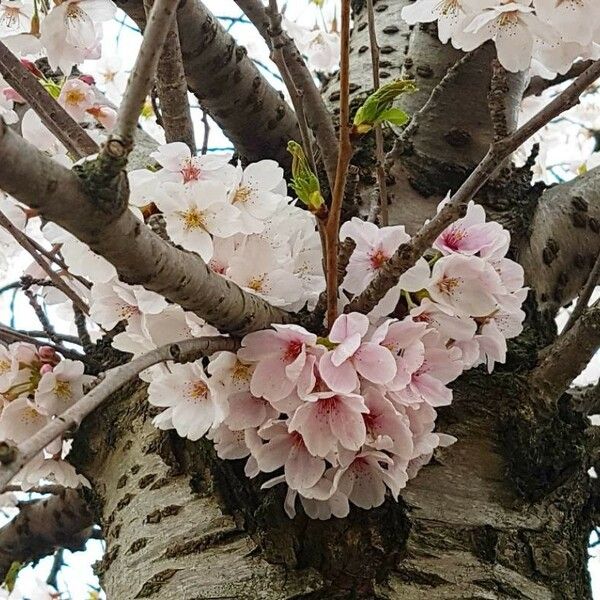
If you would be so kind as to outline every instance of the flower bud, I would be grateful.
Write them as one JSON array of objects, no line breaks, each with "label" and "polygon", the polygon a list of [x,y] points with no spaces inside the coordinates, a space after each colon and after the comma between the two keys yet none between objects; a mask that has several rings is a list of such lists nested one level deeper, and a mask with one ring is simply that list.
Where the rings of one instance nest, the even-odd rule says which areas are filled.
[{"label": "flower bud", "polygon": [[291,185],[300,200],[308,207],[311,212],[318,212],[320,208],[324,205],[324,200],[321,194],[319,181],[316,175],[311,169],[307,159],[301,146],[293,141],[289,141],[287,148],[292,156],[292,178]]},{"label": "flower bud", "polygon": [[53,367],[51,364],[45,363],[41,366],[40,370],[40,374],[43,375],[49,373],[50,373],[53,371]]},{"label": "flower bud", "polygon": [[356,112],[353,123],[353,133],[362,134],[369,132],[375,126],[385,123],[396,125],[402,125],[406,123],[408,119],[408,115],[402,110],[392,106],[393,101],[402,93],[411,92],[415,91],[416,87],[412,81],[399,79],[382,86],[367,98],[364,103]]},{"label": "flower bud", "polygon": [[37,351],[38,356],[43,363],[47,363],[51,365],[55,365],[61,360],[57,353],[52,347],[48,346],[40,346]]}]

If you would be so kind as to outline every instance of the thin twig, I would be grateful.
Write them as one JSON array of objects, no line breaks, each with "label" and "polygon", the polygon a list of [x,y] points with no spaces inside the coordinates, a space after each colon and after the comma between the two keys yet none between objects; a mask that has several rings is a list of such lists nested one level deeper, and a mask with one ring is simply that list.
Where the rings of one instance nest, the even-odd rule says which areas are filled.
[{"label": "thin twig", "polygon": [[64,493],[66,488],[63,486],[55,484],[50,484],[34,486],[24,491],[20,484],[12,484],[5,487],[5,492],[18,492],[30,494],[30,493],[41,494],[47,494],[58,495]]},{"label": "thin twig", "polygon": [[[160,104],[162,119],[161,125],[165,132],[166,142],[184,142],[190,149],[193,156],[196,152],[195,137],[188,96],[188,89],[183,64],[177,22],[174,18],[170,25],[157,66],[156,75],[156,87]],[[143,5],[149,4],[148,0]]]},{"label": "thin twig", "polygon": [[341,23],[340,85],[340,112],[339,145],[335,182],[329,214],[326,226],[326,276],[327,298],[327,324],[330,328],[337,317],[338,291],[338,258],[340,222],[349,164],[352,157],[352,147],[350,139],[349,86],[349,72],[350,66],[349,47],[350,25],[350,0],[342,0]]},{"label": "thin twig", "polygon": [[46,584],[58,589],[58,583],[57,579],[61,569],[65,565],[64,558],[64,548],[58,548],[55,553],[53,559],[52,565],[48,576],[46,580]]},{"label": "thin twig", "polygon": [[[389,222],[388,211],[388,203],[387,184],[385,174],[384,165],[385,159],[383,133],[381,125],[374,126],[375,141],[376,173],[379,189],[379,221],[381,226],[387,226]],[[379,67],[380,59],[380,53],[375,26],[375,16],[373,4],[373,0],[367,0],[367,15],[372,67],[372,73],[373,87],[375,91],[379,89],[380,85]]]},{"label": "thin twig", "polygon": [[594,291],[600,280],[600,254],[599,254],[585,284],[578,295],[578,299],[576,304],[561,334],[562,335],[569,331],[587,308],[590,299]]},{"label": "thin twig", "polygon": [[77,343],[82,346],[86,354],[90,354],[94,352],[95,346],[92,342],[86,326],[86,315],[75,306],[73,307],[74,315],[74,322],[79,336],[75,338]]},{"label": "thin twig", "polygon": [[133,143],[133,136],[136,129],[140,113],[152,85],[156,71],[156,67],[171,23],[175,16],[178,0],[155,0],[147,20],[140,49],[128,81],[118,113],[116,126],[103,150],[110,157],[121,159],[131,151]]},{"label": "thin twig", "polygon": [[464,214],[468,203],[495,172],[498,166],[526,141],[550,121],[578,103],[581,95],[600,75],[600,61],[596,61],[567,88],[521,127],[501,140],[493,142],[486,155],[439,213],[420,229],[407,244],[402,244],[391,258],[384,264],[368,287],[346,307],[346,311],[370,312],[393,286],[397,284],[401,275],[414,265],[446,227]]},{"label": "thin twig", "polygon": [[0,73],[9,85],[15,89],[36,113],[47,128],[68,150],[77,159],[97,153],[99,149],[97,144],[89,135],[44,88],[35,77],[5,45],[0,40]]},{"label": "thin twig", "polygon": [[532,389],[539,393],[540,400],[550,405],[566,390],[574,379],[578,376],[595,354],[600,346],[600,307],[592,306],[584,310],[580,318],[576,320],[572,328],[563,335],[559,336],[551,345],[543,350],[541,359],[538,365],[530,374],[529,381]]},{"label": "thin twig", "polygon": [[38,265],[46,272],[51,280],[60,291],[85,313],[89,314],[88,307],[83,301],[62,279],[41,256],[36,247],[29,237],[19,229],[0,211],[0,225],[10,233],[17,243],[27,251]]},{"label": "thin twig", "polygon": [[62,244],[54,244],[51,251],[46,250],[46,249],[32,238],[29,236],[29,240],[32,246],[43,256],[63,269],[69,276],[78,281],[86,288],[91,289],[92,285],[91,282],[80,276],[69,273],[69,267],[59,255],[59,252]]},{"label": "thin twig", "polygon": [[0,443],[0,494],[4,491],[5,487],[44,447],[67,432],[75,430],[86,416],[98,407],[120,388],[133,379],[142,371],[155,364],[166,361],[185,362],[193,361],[202,356],[209,356],[215,352],[226,350],[235,351],[239,346],[238,342],[232,338],[218,337],[202,337],[165,345],[125,364],[107,371],[101,382],[70,408],[47,424],[38,432],[17,446],[9,446],[6,442]]},{"label": "thin twig", "polygon": [[203,139],[201,151],[201,155],[206,155],[208,151],[209,138],[210,134],[210,128],[208,120],[208,114],[206,110],[202,111],[203,134]]},{"label": "thin twig", "polygon": [[[259,0],[236,0],[236,2],[247,15],[263,36],[270,49],[280,51],[295,89],[299,90],[304,107],[304,112],[319,148],[331,191],[334,187],[338,147],[331,114],[325,104],[320,91],[315,84],[313,77],[295,43],[288,34],[284,32],[281,25],[282,17],[277,5],[277,0],[269,0],[269,4],[266,9]],[[286,75],[283,71],[281,75],[285,82]],[[294,95],[294,90],[290,90],[290,96]],[[269,23],[269,27],[264,27],[265,23]]]},{"label": "thin twig", "polygon": [[[66,342],[74,344],[81,345],[79,338],[76,336],[55,332],[55,338],[61,342]],[[26,330],[21,329],[17,330],[14,330],[25,335],[36,338],[44,338],[48,339],[48,335],[45,331],[37,330]]]},{"label": "thin twig", "polygon": [[92,367],[98,367],[90,361],[88,357],[76,351],[55,343],[37,339],[37,338],[30,335],[2,324],[0,324],[0,340],[8,344],[15,342],[25,342],[33,345],[37,347],[48,346],[52,348],[67,358],[80,361]]},{"label": "thin twig", "polygon": [[36,315],[45,333],[46,337],[55,343],[60,343],[60,339],[58,338],[55,330],[44,311],[40,305],[34,293],[30,289],[26,289],[24,292],[28,299],[30,304]]}]

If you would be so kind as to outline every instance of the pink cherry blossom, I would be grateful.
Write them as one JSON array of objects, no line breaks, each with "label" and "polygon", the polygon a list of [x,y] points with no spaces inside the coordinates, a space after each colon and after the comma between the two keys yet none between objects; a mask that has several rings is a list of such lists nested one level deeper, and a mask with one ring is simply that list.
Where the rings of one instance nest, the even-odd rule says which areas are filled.
[{"label": "pink cherry blossom", "polygon": [[261,472],[271,472],[283,466],[284,470],[285,480],[289,487],[296,490],[302,490],[313,487],[323,476],[326,466],[325,460],[310,453],[300,433],[294,431],[290,433],[286,424],[280,421],[273,424],[267,428],[260,431],[260,436],[269,441],[256,451],[256,459]]},{"label": "pink cherry blossom", "polygon": [[440,258],[435,264],[432,273],[432,282],[427,288],[432,300],[440,304],[452,308],[458,315],[479,317],[488,315],[496,309],[498,304],[495,294],[503,294],[505,290],[499,276],[492,266],[483,259],[473,256],[465,256],[458,254],[454,254]]},{"label": "pink cherry blossom", "polygon": [[323,380],[332,390],[342,393],[351,393],[359,386],[358,374],[373,383],[384,384],[392,380],[396,373],[396,363],[389,349],[382,346],[378,342],[363,341],[369,327],[369,321],[367,317],[358,313],[339,316],[334,323],[329,334],[329,340],[337,345],[335,349],[324,354],[320,360],[319,367]]},{"label": "pink cherry blossom", "polygon": [[246,336],[242,342],[242,348],[237,354],[242,360],[258,363],[252,377],[250,388],[253,395],[257,397],[263,397],[270,401],[278,401],[289,395],[296,384],[306,363],[307,351],[316,352],[316,346],[317,336],[296,325],[273,325],[274,329],[252,333]]},{"label": "pink cherry blossom", "polygon": [[486,222],[486,215],[482,206],[475,204],[471,201],[468,206],[466,216],[453,223],[443,231],[433,244],[434,248],[446,255],[456,253],[468,255],[480,254],[486,256],[494,253],[499,247],[504,249],[507,233],[498,222]]},{"label": "pink cherry blossom", "polygon": [[350,238],[356,243],[356,247],[351,256],[347,269],[347,274],[341,287],[354,294],[362,292],[387,260],[392,256],[400,244],[409,241],[410,237],[405,231],[404,226],[398,226],[379,228],[374,224],[354,217],[342,225],[340,232],[340,239]]},{"label": "pink cherry blossom", "polygon": [[289,429],[300,433],[309,452],[315,456],[324,457],[337,450],[339,444],[348,450],[359,450],[366,440],[366,428],[362,414],[367,413],[368,409],[362,396],[355,394],[332,394],[328,397],[322,398],[314,402],[307,402],[298,408],[290,420]]}]

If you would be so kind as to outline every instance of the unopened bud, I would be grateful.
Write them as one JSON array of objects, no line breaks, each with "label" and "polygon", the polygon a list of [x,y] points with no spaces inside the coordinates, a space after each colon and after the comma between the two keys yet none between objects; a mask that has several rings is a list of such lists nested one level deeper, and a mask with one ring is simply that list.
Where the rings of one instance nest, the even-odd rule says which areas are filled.
[{"label": "unopened bud", "polygon": [[40,374],[43,375],[49,373],[50,373],[53,371],[53,367],[51,364],[45,363],[41,366],[40,370]]},{"label": "unopened bud", "polygon": [[325,203],[320,190],[320,184],[317,176],[311,169],[307,159],[301,146],[293,141],[289,141],[287,148],[292,156],[292,178],[291,185],[300,200],[308,207],[311,212],[318,212]]}]

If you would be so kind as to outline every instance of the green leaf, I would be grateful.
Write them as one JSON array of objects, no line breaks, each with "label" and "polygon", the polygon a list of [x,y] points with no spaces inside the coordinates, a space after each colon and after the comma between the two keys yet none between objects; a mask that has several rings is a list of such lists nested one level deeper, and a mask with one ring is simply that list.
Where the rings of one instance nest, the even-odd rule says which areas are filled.
[{"label": "green leaf", "polygon": [[362,134],[367,133],[376,125],[386,122],[394,124],[402,124],[406,122],[408,117],[403,111],[392,107],[393,102],[400,94],[415,91],[416,87],[412,81],[398,79],[382,86],[367,98],[364,103],[356,112],[353,123],[353,129],[355,133]]},{"label": "green leaf", "polygon": [[4,580],[4,584],[10,593],[12,592],[15,586],[17,578],[21,569],[24,565],[20,562],[14,561],[11,565]]},{"label": "green leaf", "polygon": [[404,125],[409,119],[409,117],[407,113],[401,109],[393,107],[381,113],[377,123],[387,123],[398,126]]}]

